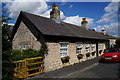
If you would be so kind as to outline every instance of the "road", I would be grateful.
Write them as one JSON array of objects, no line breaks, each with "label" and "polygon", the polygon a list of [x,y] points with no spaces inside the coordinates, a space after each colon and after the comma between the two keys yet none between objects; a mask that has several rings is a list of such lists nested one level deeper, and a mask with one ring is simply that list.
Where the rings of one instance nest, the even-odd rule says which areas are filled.
[{"label": "road", "polygon": [[118,78],[118,76],[120,73],[119,71],[120,69],[117,68],[120,68],[120,64],[119,66],[120,63],[96,63],[92,65],[83,69],[84,70],[79,70],[75,72],[68,74],[64,76],[59,77],[62,78]]},{"label": "road", "polygon": [[75,78],[77,79],[78,78],[120,78],[120,62],[118,63],[99,63],[100,57],[90,60],[88,60],[78,64],[71,66],[67,67],[52,71],[44,73],[45,74],[39,74],[35,76],[31,77],[30,77],[24,80],[30,80],[39,79],[37,80],[44,78],[50,78],[48,79],[52,78],[50,79],[56,78],[54,79],[59,78],[65,79],[67,78],[71,79],[70,78],[76,79]]}]

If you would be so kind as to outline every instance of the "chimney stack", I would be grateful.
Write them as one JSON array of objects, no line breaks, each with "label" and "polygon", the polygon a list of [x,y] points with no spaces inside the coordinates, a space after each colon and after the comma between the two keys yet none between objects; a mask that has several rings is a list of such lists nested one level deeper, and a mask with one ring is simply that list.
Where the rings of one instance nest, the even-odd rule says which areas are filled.
[{"label": "chimney stack", "polygon": [[88,20],[87,22],[86,18],[82,18],[81,26],[87,28],[88,26]]},{"label": "chimney stack", "polygon": [[52,11],[50,13],[50,18],[55,21],[58,22],[60,22],[60,11],[58,9],[58,5],[54,4],[52,6]]},{"label": "chimney stack", "polygon": [[106,31],[105,30],[101,30],[104,35],[106,35]]}]

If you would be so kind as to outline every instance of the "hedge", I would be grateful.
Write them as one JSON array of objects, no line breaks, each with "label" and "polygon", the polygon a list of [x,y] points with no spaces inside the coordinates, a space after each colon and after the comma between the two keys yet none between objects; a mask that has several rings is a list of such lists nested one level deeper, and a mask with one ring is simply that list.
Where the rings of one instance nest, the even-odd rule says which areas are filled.
[{"label": "hedge", "polygon": [[[28,50],[12,50],[6,51],[1,54],[3,54],[2,57],[3,55],[2,66],[2,73],[3,71],[2,75],[2,79],[5,80],[12,80],[13,78],[13,71],[12,71],[14,67],[14,63],[13,65],[12,61],[24,60],[23,59],[36,57],[43,56],[44,58],[44,54],[47,54],[47,46],[44,44],[43,44],[40,49],[41,50],[36,51],[38,50],[26,49]],[[32,67],[34,67],[33,65]]]}]

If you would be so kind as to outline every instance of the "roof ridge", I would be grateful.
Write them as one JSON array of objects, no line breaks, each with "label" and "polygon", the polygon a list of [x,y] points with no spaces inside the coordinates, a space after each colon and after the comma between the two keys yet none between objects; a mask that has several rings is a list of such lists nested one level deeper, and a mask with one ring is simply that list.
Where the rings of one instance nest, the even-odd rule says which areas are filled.
[{"label": "roof ridge", "polygon": [[25,13],[26,14],[33,15],[39,17],[46,18],[47,19],[51,19],[46,17],[45,17],[35,14],[23,11],[19,12],[23,14]]}]

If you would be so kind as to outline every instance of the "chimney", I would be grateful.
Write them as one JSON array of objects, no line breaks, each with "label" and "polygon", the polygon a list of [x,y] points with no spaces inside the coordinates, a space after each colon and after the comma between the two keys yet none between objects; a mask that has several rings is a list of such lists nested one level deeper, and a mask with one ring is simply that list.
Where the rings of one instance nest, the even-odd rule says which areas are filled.
[{"label": "chimney", "polygon": [[58,9],[58,5],[54,4],[52,6],[52,11],[50,13],[50,18],[55,21],[58,22],[60,22],[60,11]]},{"label": "chimney", "polygon": [[105,30],[101,30],[104,35],[106,35],[106,31]]},{"label": "chimney", "polygon": [[88,26],[88,20],[87,22],[86,18],[82,18],[81,26],[87,28]]}]

